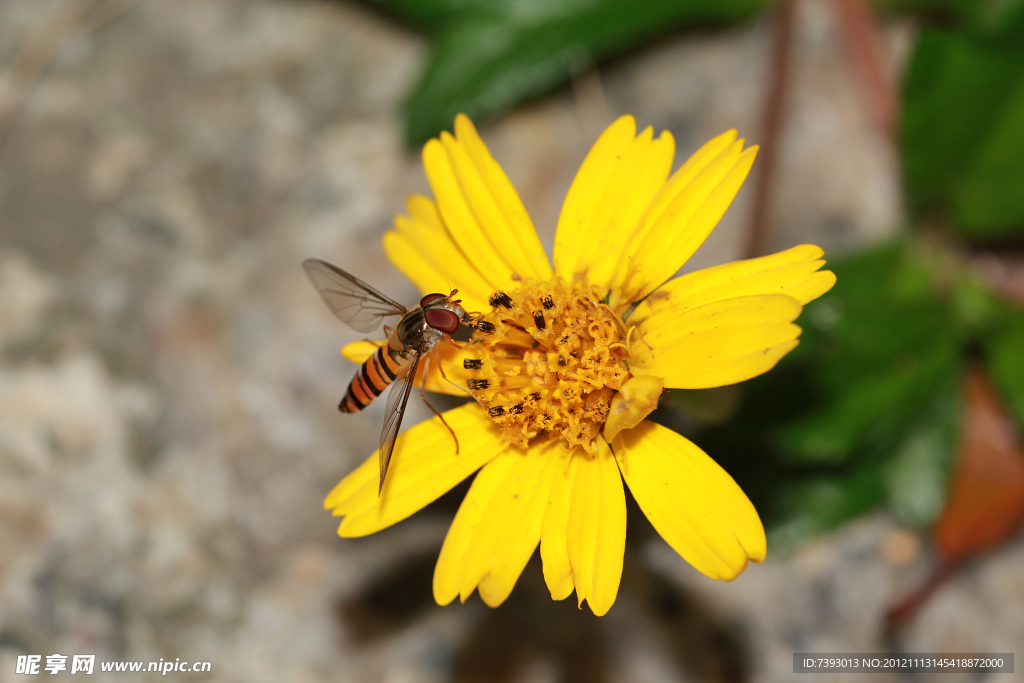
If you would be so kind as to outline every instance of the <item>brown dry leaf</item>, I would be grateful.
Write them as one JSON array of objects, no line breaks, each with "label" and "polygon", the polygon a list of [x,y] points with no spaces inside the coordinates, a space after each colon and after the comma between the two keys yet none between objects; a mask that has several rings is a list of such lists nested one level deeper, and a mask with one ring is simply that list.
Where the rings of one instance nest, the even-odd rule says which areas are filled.
[{"label": "brown dry leaf", "polygon": [[967,374],[960,456],[946,508],[933,532],[937,548],[945,564],[952,564],[999,545],[1017,529],[1024,518],[1024,450],[1016,427],[991,383],[982,370],[973,367]]},{"label": "brown dry leaf", "polygon": [[1017,530],[1024,518],[1024,446],[1013,422],[989,379],[982,369],[973,366],[966,374],[959,457],[945,510],[932,531],[939,560],[929,578],[912,593],[893,604],[888,611],[886,621],[890,631],[907,622],[927,600],[959,562],[1000,545]]}]

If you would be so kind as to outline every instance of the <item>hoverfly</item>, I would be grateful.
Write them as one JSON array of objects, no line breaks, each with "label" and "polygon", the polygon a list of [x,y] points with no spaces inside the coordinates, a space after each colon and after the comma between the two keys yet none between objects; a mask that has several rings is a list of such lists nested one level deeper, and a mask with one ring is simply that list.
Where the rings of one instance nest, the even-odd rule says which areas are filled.
[{"label": "hoverfly", "polygon": [[[422,297],[417,307],[408,309],[350,274],[321,260],[307,259],[302,263],[306,273],[328,307],[340,320],[359,332],[368,333],[377,329],[384,317],[401,316],[395,328],[384,327],[389,340],[358,368],[338,407],[341,412],[357,412],[363,409],[393,383],[385,409],[385,420],[380,439],[379,452],[380,482],[378,496],[382,491],[386,474],[420,362],[424,362],[424,379],[432,360],[441,369],[435,348],[440,340],[458,346],[452,339],[461,322],[472,326],[473,319],[454,297],[458,290],[452,290],[450,294],[432,293]],[[453,435],[458,453],[457,436],[438,411],[425,400],[425,387],[421,392],[421,398]]]}]

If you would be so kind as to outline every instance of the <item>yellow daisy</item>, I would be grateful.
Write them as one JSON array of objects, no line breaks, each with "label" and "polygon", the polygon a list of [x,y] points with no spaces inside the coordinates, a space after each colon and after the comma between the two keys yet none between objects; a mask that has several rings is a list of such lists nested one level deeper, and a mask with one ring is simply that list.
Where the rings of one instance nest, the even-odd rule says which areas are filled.
[{"label": "yellow daisy", "polygon": [[[706,388],[738,383],[766,372],[799,343],[800,328],[793,324],[803,305],[832,288],[836,276],[820,269],[822,249],[806,244],[769,256],[717,266],[671,279],[705,239],[728,208],[757,154],[732,130],[710,140],[670,176],[675,141],[667,131],[655,139],[650,126],[638,135],[632,116],[619,118],[601,135],[575,177],[559,219],[551,265],[520,198],[466,116],[457,117],[454,136],[446,133],[426,144],[422,161],[435,199],[414,195],[383,242],[390,259],[425,294],[457,286],[467,310],[481,313],[470,343],[463,351],[440,345],[447,377],[467,388],[476,401],[444,413],[461,444],[457,455],[450,434],[436,417],[399,436],[382,496],[376,453],[338,484],[324,504],[343,519],[337,532],[346,538],[368,535],[407,518],[480,469],[442,545],[433,580],[434,598],[443,605],[478,590],[485,603],[496,607],[506,599],[539,543],[546,584],[557,601],[575,592],[599,616],[614,604],[621,576],[626,530],[625,482],[655,529],[690,564],[712,579],[731,580],[766,555],[765,533],[755,509],[733,479],[704,452],[681,435],[646,419],[665,388]],[[362,363],[377,347],[361,341],[344,348],[346,358]],[[459,390],[431,375],[426,388],[450,394]]]}]

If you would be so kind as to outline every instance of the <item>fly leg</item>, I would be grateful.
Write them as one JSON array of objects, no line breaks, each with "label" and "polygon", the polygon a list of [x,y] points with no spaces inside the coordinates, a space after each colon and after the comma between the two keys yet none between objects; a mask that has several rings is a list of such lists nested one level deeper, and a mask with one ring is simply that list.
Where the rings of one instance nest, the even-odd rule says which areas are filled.
[{"label": "fly leg", "polygon": [[455,443],[455,454],[459,455],[459,445],[457,437],[454,431],[448,424],[441,413],[428,402],[425,397],[425,392],[426,382],[429,375],[429,371],[431,359],[433,359],[435,364],[441,372],[442,376],[444,375],[440,362],[436,358],[436,351],[434,351],[424,359],[423,380],[421,387],[421,399],[427,406],[440,420],[451,435]]},{"label": "fly leg", "polygon": [[[466,388],[457,384],[448,378],[443,369],[443,366],[439,360],[435,357],[434,361],[443,379],[454,387],[472,398],[476,399]],[[460,350],[464,349],[469,344],[461,346],[449,337],[445,336],[442,340]]]},{"label": "fly leg", "polygon": [[459,455],[459,445],[457,437],[454,431],[445,420],[442,413],[441,413],[430,404],[425,398],[421,396],[424,402],[427,406],[440,420],[451,435],[455,443],[455,454]]}]

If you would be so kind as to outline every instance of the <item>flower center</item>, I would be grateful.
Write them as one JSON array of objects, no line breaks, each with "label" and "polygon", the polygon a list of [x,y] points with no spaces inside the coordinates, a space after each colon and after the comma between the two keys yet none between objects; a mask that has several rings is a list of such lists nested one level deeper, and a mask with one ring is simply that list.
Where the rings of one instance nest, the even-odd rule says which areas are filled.
[{"label": "flower center", "polygon": [[468,382],[469,391],[484,407],[493,421],[500,426],[509,442],[525,448],[530,440],[541,433],[560,433],[570,446],[580,445],[593,453],[617,391],[630,379],[623,324],[608,306],[600,302],[598,291],[576,281],[570,285],[556,278],[542,283],[528,282],[512,293],[498,292],[489,297],[493,309],[477,322],[471,342],[475,357],[464,359],[464,367],[475,375]]}]

